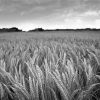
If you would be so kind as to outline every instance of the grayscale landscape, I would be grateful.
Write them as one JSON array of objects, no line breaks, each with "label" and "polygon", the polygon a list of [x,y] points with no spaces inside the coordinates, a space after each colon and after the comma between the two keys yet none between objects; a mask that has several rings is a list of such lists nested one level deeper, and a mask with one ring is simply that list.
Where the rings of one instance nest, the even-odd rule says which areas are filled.
[{"label": "grayscale landscape", "polygon": [[0,100],[100,100],[100,1],[98,0],[0,0]]}]

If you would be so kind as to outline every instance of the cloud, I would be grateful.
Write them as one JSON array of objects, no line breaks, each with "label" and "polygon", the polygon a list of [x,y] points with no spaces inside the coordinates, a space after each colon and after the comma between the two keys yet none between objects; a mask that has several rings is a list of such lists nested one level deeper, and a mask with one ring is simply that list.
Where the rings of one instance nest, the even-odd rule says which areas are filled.
[{"label": "cloud", "polygon": [[88,11],[84,13],[83,16],[98,16],[100,14],[96,11]]},{"label": "cloud", "polygon": [[7,11],[6,7],[7,8],[11,9],[13,5],[13,8],[16,8],[17,11],[18,9],[19,13],[21,9],[21,11],[23,10],[28,11],[32,9],[36,9],[34,8],[37,7],[42,6],[46,8],[50,8],[50,10],[53,9],[66,9],[64,8],[69,9],[75,9],[73,10],[78,11],[80,12],[85,10],[85,11],[89,9],[95,9],[93,10],[98,9],[100,9],[100,0],[0,0],[0,5],[4,6]]},{"label": "cloud", "polygon": [[[39,20],[38,25],[46,26],[57,27],[66,27],[64,26],[73,27],[78,27],[83,26],[85,27],[92,26],[96,25],[95,26],[99,23],[98,21],[100,18],[100,0],[0,0],[0,22],[3,23],[15,23],[19,22],[20,24],[22,21],[23,25],[27,25],[25,26],[28,27],[28,21],[31,26],[30,22],[35,23],[36,27],[37,25],[37,20],[38,22]],[[25,24],[24,23],[27,21],[27,24]],[[22,26],[22,24],[20,25]],[[25,28],[24,26],[23,27]]]},{"label": "cloud", "polygon": [[92,8],[96,8],[100,9],[100,0],[85,0],[85,4]]}]

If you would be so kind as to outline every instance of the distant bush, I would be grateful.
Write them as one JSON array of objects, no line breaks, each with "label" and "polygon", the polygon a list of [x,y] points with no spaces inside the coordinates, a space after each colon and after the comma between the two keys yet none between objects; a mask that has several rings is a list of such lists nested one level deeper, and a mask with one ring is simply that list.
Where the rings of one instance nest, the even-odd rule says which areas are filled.
[{"label": "distant bush", "polygon": [[34,32],[35,31],[40,32],[45,30],[41,28],[37,28],[33,30],[29,30],[29,32]]},{"label": "distant bush", "polygon": [[17,29],[19,28],[14,27],[12,28],[6,28],[0,29],[0,32],[22,32],[22,30]]}]

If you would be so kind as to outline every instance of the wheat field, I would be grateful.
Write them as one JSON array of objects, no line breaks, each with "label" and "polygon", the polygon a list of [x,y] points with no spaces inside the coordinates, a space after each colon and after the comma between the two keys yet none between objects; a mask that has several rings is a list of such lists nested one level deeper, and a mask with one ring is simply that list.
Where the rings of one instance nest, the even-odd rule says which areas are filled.
[{"label": "wheat field", "polygon": [[27,35],[25,39],[8,39],[7,41],[7,35],[5,40],[5,36],[2,37],[0,37],[0,90],[0,100],[100,100],[100,39],[73,37],[73,36],[69,38],[65,37],[56,37],[52,38],[47,37],[43,38],[32,38],[27,39]]}]

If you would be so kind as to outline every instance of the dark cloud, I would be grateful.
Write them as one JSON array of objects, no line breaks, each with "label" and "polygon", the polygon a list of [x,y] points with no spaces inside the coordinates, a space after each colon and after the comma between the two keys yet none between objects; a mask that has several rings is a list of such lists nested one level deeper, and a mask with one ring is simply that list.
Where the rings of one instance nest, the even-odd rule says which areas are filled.
[{"label": "dark cloud", "polygon": [[50,8],[50,10],[53,9],[62,8],[60,9],[65,8],[73,8],[73,7],[78,5],[79,3],[80,5],[80,0],[1,0],[0,4],[5,10],[6,11],[8,12],[13,9],[17,9],[15,10],[20,12],[21,11],[28,11],[32,9],[34,10],[36,7],[40,7],[41,6],[45,8]]},{"label": "dark cloud", "polygon": [[96,9],[100,9],[100,0],[86,0],[84,1],[86,5],[90,8]]},{"label": "dark cloud", "polygon": [[[20,12],[21,9],[21,11],[25,11],[29,10],[28,11],[32,9],[35,9],[36,7],[43,6],[44,8],[48,8],[53,9],[55,8],[55,9],[59,8],[61,9],[65,8],[70,9],[77,9],[77,8],[81,10],[82,8],[82,10],[93,9],[100,9],[100,0],[0,0],[0,8],[3,7],[5,7],[3,8],[9,12],[11,9],[17,9],[15,10]],[[54,7],[52,8],[52,5]]]}]

